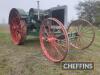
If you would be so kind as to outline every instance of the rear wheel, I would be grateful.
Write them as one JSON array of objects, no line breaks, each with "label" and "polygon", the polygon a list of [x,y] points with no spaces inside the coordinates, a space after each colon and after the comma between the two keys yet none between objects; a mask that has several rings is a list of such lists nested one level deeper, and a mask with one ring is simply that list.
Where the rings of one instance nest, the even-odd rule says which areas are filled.
[{"label": "rear wheel", "polygon": [[26,36],[27,30],[25,19],[24,21],[21,17],[21,16],[17,10],[18,9],[12,9],[9,16],[9,19],[10,31],[13,43],[17,45],[18,45],[22,44]]},{"label": "rear wheel", "polygon": [[54,18],[47,18],[49,19],[45,19],[42,23],[42,24],[40,28],[40,42],[43,53],[48,59],[54,62],[59,62],[64,59],[68,51],[68,36],[66,31],[62,23],[56,19]]}]

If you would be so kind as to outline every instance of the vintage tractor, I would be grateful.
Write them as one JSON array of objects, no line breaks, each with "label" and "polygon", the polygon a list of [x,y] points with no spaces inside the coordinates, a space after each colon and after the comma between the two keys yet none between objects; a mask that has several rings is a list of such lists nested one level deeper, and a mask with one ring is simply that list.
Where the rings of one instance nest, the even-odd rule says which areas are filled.
[{"label": "vintage tractor", "polygon": [[[63,60],[65,57],[68,51],[70,46],[72,46],[78,49],[84,49],[90,46],[92,43],[94,39],[95,34],[93,29],[92,24],[85,20],[82,20],[82,19],[71,22],[72,23],[68,26],[66,31],[65,25],[67,25],[67,6],[58,6],[46,10],[42,10],[38,8],[38,9],[31,8],[28,13],[21,9],[12,8],[9,15],[9,21],[10,29],[12,40],[14,44],[19,45],[23,44],[24,41],[27,35],[37,36],[39,37],[42,50],[43,54],[50,60],[54,62],[58,62]],[[88,41],[86,40],[89,40],[88,43],[84,43]]]},{"label": "vintage tractor", "polygon": [[[27,35],[39,36],[40,40],[41,47],[44,55],[49,59],[54,62],[58,62],[64,59],[66,54],[68,50],[68,38],[67,34],[68,35],[65,28],[63,24],[64,24],[65,20],[64,22],[65,18],[64,15],[66,11],[67,7],[65,6],[58,6],[60,7],[55,7],[44,11],[39,9],[35,9],[31,8],[29,11],[29,13],[24,12],[24,10],[20,9],[13,8],[10,12],[9,17],[10,33],[11,31],[12,40],[14,44],[19,45],[23,43]],[[64,44],[65,46],[65,47],[63,46]]]}]

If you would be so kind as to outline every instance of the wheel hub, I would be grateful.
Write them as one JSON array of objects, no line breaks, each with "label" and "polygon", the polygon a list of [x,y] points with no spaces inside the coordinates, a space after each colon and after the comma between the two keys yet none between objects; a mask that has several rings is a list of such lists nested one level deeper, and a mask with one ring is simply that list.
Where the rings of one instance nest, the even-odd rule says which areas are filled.
[{"label": "wheel hub", "polygon": [[50,35],[47,37],[47,41],[50,42],[55,42],[56,38],[52,35]]}]

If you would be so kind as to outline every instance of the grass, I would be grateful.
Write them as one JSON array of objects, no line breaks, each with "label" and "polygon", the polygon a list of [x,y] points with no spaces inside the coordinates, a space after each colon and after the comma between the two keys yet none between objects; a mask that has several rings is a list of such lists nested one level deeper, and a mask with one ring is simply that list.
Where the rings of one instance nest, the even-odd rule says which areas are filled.
[{"label": "grass", "polygon": [[69,54],[68,52],[67,56],[64,61],[69,62],[67,61],[75,62],[73,61],[82,62],[82,61],[85,62],[90,61],[94,62],[95,66],[94,70],[86,71],[72,70],[66,71],[68,70],[62,70],[61,65],[61,63],[56,63],[56,64],[49,61],[42,55],[40,45],[39,40],[35,40],[28,38],[26,40],[24,44],[24,45],[19,46],[13,45],[11,41],[10,36],[8,29],[4,27],[0,27],[0,75],[98,75],[100,72],[100,38],[99,40],[100,36],[100,30],[96,28],[95,29],[96,35],[94,43],[87,49],[83,51],[77,50],[69,51]]}]

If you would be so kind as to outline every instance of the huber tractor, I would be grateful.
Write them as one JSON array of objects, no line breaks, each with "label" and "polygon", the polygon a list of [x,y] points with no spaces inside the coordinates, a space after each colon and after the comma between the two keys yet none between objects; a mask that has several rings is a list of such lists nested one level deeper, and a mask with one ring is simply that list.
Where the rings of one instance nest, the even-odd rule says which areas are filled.
[{"label": "huber tractor", "polygon": [[[22,9],[12,8],[9,15],[9,23],[10,29],[12,40],[14,44],[19,45],[23,44],[25,39],[27,35],[38,36],[40,40],[40,44],[42,49],[43,54],[50,60],[54,62],[58,62],[63,60],[65,57],[70,47],[74,47],[74,48],[83,50],[84,49],[89,47],[92,43],[94,39],[95,34],[93,28],[92,24],[89,22],[85,20],[81,19],[73,21],[68,25],[67,24],[67,6],[59,6],[55,7],[45,10],[39,9],[39,0],[38,2],[38,9],[30,8],[29,12],[27,13],[23,10]],[[66,24],[67,28],[65,28],[65,26]]]}]

